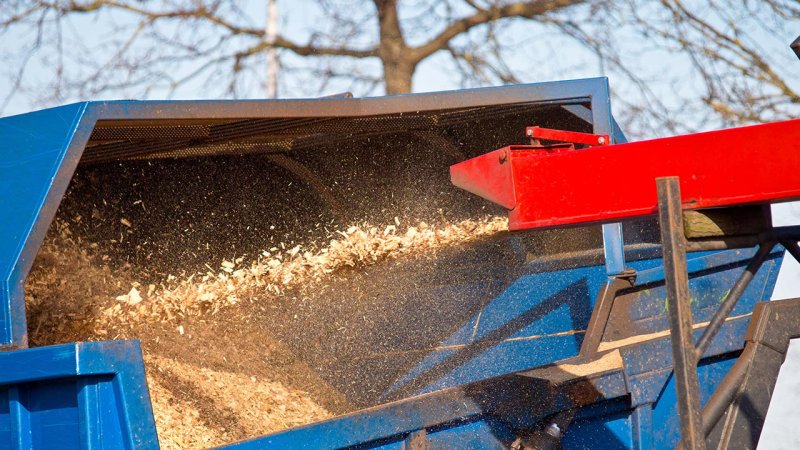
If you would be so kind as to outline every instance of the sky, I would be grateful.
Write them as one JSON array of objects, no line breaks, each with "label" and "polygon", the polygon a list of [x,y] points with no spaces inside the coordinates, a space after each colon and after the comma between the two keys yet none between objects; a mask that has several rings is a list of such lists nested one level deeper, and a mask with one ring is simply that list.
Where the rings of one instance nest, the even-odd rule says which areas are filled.
[{"label": "sky", "polygon": [[[602,76],[608,76],[613,93],[612,104],[619,121],[624,122],[625,103],[641,104],[641,93],[624,77],[582,45],[549,27],[516,21],[501,26],[502,40],[510,47],[508,63],[522,83]],[[619,42],[622,57],[645,83],[663,107],[682,116],[677,121],[692,129],[714,128],[714,124],[704,125],[695,111],[681,107],[684,99],[696,100],[704,95],[704,85],[690,69],[688,57],[653,46],[634,31],[621,27],[610,31]],[[52,57],[33,57],[25,79],[30,88],[14,96],[0,111],[1,116],[82,100],[133,98],[171,99],[231,98],[224,82],[198,79],[171,93],[163,84],[152,88],[107,89],[92,95],[93,82],[87,80],[84,94],[66,93],[53,99],[52,91],[42,87],[52,84],[56,59]],[[65,68],[66,74],[85,75],[90,62],[111,60],[108,43],[118,33],[108,25],[124,26],[132,23],[132,17],[124,14],[76,15],[63,24],[66,51],[77,55],[73,60],[83,60],[86,64],[72,64]],[[357,96],[382,94],[382,87],[369,91],[342,79],[323,85],[296,67],[309,64],[286,50],[280,54],[284,67],[281,73],[280,96],[285,98],[323,96],[352,90]],[[327,22],[317,6],[317,0],[279,0],[280,33],[297,42],[305,42]],[[763,53],[770,55],[776,69],[782,73],[793,74],[798,63],[787,47],[800,25],[795,22],[754,26],[748,30]],[[458,89],[462,84],[452,61],[445,52],[439,52],[421,64],[414,77],[414,91],[419,92]],[[0,54],[0,76],[11,73],[27,53],[25,46],[20,44],[31,40],[32,30],[15,29],[0,36],[0,44],[7,54]],[[246,68],[237,98],[260,98],[264,96],[263,77],[264,59],[257,59],[252,66]],[[258,29],[266,23],[265,0],[238,1],[245,14],[239,22]],[[344,66],[344,70],[375,75],[380,75],[379,60],[363,60]],[[668,130],[653,127],[646,129],[625,129],[633,137],[655,137],[669,134]],[[576,22],[591,21],[592,11],[588,6],[570,10],[566,17]],[[351,15],[357,18],[371,13],[370,2],[353,0]],[[401,11],[404,16],[413,17],[425,1],[406,0],[400,4],[410,5]],[[176,73],[187,72],[190,64],[171,64],[164,69]],[[171,30],[178,34],[203,33],[204,29],[196,30],[190,27]],[[11,84],[0,82],[0,104],[7,95]],[[364,37],[348,44],[357,45],[367,43],[371,30]],[[112,84],[126,76],[123,70],[114,73],[117,78],[109,80]],[[643,8],[642,14],[658,15]],[[788,76],[790,83],[796,77]]]},{"label": "sky", "polygon": [[[511,24],[508,33],[510,45],[518,49],[511,63],[521,75],[523,82],[535,82],[603,76],[602,65],[582,47],[547,30],[536,30],[534,35],[529,28]],[[314,33],[318,23],[325,20],[315,0],[279,1],[280,20],[279,33],[297,42],[307,42]],[[306,77],[298,75],[292,68],[304,65],[303,59],[284,50],[280,54],[284,69],[281,73],[279,96],[285,98],[324,96],[354,90],[357,95],[365,95],[347,81],[335,81],[318,90],[311,88]],[[455,68],[447,55],[442,51],[419,65],[413,80],[415,92],[428,92],[461,88]],[[92,16],[76,16],[69,19],[63,27],[65,34],[85,43],[86,47],[83,52],[96,51],[98,60],[105,58],[108,53],[101,45],[115,33]],[[137,98],[168,99],[224,98],[225,94],[203,85],[202,80],[198,80],[171,94],[165,89],[154,89],[144,96],[139,91],[119,89],[104,93],[103,99]],[[80,100],[95,100],[100,98],[66,97],[60,101],[42,97],[43,91],[33,91],[16,94],[4,109],[0,110],[0,115],[11,115]],[[36,86],[47,86],[53,75],[53,57],[43,61],[34,57],[26,76],[34,80]],[[259,27],[266,23],[266,2],[258,1],[240,2],[249,17],[241,22],[253,27]],[[0,46],[8,50],[16,43],[31,38],[32,31],[16,30],[0,36]],[[264,93],[258,74],[245,80],[244,98],[262,98]],[[356,61],[352,69],[369,74],[380,75],[380,65],[377,59]],[[117,14],[111,17],[118,26],[133,23],[130,17]],[[0,101],[6,97],[10,84],[0,84]],[[368,93],[368,95],[383,95],[382,86]],[[28,54],[24,51],[11,62],[18,62]],[[8,67],[0,68],[0,74],[13,72]],[[67,68],[77,73],[81,68]],[[355,9],[373,10],[368,6]],[[536,43],[547,41],[547,47]],[[264,67],[256,64],[256,70]],[[172,69],[178,71],[181,67],[177,66]],[[265,65],[266,61],[256,63]]]}]

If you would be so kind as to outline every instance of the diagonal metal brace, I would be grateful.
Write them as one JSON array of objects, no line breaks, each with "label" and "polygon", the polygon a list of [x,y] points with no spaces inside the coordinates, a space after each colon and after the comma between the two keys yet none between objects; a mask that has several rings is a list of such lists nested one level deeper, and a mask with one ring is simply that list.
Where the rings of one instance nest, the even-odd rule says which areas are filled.
[{"label": "diagonal metal brace", "polygon": [[775,246],[775,242],[767,242],[760,245],[759,249],[756,254],[751,260],[715,313],[696,345],[697,359],[701,358],[726,319],[734,308],[744,292]]}]

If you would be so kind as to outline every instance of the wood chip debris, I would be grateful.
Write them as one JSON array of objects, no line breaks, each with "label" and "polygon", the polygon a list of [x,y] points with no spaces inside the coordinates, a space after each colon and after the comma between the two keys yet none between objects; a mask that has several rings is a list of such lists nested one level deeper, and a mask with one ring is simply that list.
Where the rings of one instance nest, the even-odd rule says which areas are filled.
[{"label": "wood chip debris", "polygon": [[284,250],[278,247],[263,251],[256,260],[247,265],[243,265],[243,258],[222,261],[217,270],[181,278],[171,276],[159,286],[149,288],[142,301],[137,300],[140,293],[134,289],[118,298],[119,302],[106,308],[101,315],[107,321],[124,321],[131,322],[151,320],[178,323],[188,316],[212,315],[243,300],[249,301],[271,295],[282,295],[286,290],[300,286],[306,289],[342,269],[362,267],[382,260],[420,252],[435,252],[438,248],[461,244],[490,236],[507,230],[507,219],[499,217],[487,217],[482,219],[468,220],[442,226],[432,226],[423,222],[400,231],[395,224],[379,227],[366,224],[354,225],[340,232],[323,247],[315,251],[307,250],[300,244]]},{"label": "wood chip debris", "polygon": [[129,305],[133,306],[138,304],[143,300],[138,290],[134,286],[128,293],[116,297],[116,300]]},{"label": "wood chip debris", "polygon": [[[138,282],[130,266],[113,262],[96,244],[83,242],[72,234],[65,222],[55,221],[26,282],[26,298],[32,345],[43,345],[84,340],[129,339],[160,325],[175,330],[176,339],[191,339],[194,331],[186,329],[184,322],[190,317],[211,321],[221,310],[229,310],[242,302],[267,302],[294,289],[313,289],[314,285],[347,269],[362,268],[383,260],[412,254],[433,256],[439,248],[469,243],[507,230],[507,219],[498,217],[487,217],[438,226],[421,223],[403,228],[398,219],[386,226],[358,224],[336,233],[324,246],[278,244],[262,252],[254,261],[246,262],[243,257],[222,260],[216,270],[179,277],[171,275],[161,282],[146,284]],[[206,448],[327,418],[330,413],[310,399],[305,393],[283,384],[247,373],[231,373],[183,364],[176,360],[145,354],[148,380],[160,442],[164,449]],[[182,389],[190,384],[203,394],[203,400],[197,400]],[[131,229],[133,224],[124,218],[119,222]]]}]

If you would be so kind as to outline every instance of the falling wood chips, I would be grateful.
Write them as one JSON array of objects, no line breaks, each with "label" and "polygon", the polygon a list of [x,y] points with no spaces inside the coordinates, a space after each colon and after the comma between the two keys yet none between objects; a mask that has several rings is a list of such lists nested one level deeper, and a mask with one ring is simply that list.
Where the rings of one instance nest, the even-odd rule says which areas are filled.
[{"label": "falling wood chips", "polygon": [[221,262],[218,273],[196,274],[181,280],[171,277],[159,287],[151,285],[142,293],[137,282],[129,292],[118,297],[119,302],[106,308],[101,314],[100,323],[117,322],[132,322],[152,320],[178,323],[185,317],[219,313],[220,309],[235,305],[241,301],[251,301],[265,295],[280,295],[290,288],[306,288],[321,281],[324,277],[344,268],[353,268],[375,263],[386,258],[395,258],[415,252],[434,251],[439,247],[462,244],[507,230],[507,222],[505,218],[492,217],[479,220],[467,220],[441,227],[435,227],[422,223],[399,232],[396,224],[379,228],[368,225],[352,226],[329,241],[327,246],[315,252],[305,250],[299,245],[285,251],[275,247],[265,251],[247,267],[241,267],[242,259]]},{"label": "falling wood chips", "polygon": [[[137,337],[135,330],[145,333],[149,324],[170,325],[183,336],[183,320],[193,317],[211,320],[221,311],[234,308],[242,302],[265,302],[294,289],[308,289],[345,268],[359,268],[402,255],[435,253],[438,248],[468,243],[507,230],[507,222],[504,218],[489,217],[436,227],[421,223],[401,230],[399,223],[378,227],[362,224],[337,233],[325,246],[312,251],[301,246],[285,249],[281,246],[266,250],[248,265],[241,259],[220,262],[218,271],[178,278],[171,276],[158,285],[137,283],[131,266],[110,267],[96,244],[88,245],[73,235],[64,222],[54,223],[26,284],[26,296],[32,345],[43,345],[82,340],[99,340]],[[308,394],[281,383],[242,374],[202,368],[157,355],[145,355],[148,379],[161,446],[168,449],[209,447],[331,417],[330,413],[310,399]]]}]

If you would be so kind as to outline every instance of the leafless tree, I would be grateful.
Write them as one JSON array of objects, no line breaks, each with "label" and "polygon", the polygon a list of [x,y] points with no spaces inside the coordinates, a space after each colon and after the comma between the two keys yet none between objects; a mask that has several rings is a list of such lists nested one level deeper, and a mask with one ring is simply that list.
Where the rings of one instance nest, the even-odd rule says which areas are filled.
[{"label": "leafless tree", "polygon": [[[757,123],[796,117],[800,111],[800,77],[796,76],[800,63],[787,45],[800,33],[800,3],[796,0],[661,0],[646,2],[631,0],[615,0],[612,8],[604,8],[596,22],[570,27],[570,32],[607,59],[614,71],[639,87],[635,102],[627,104],[626,114],[647,116],[650,129],[643,134],[666,134],[697,129]],[[661,85],[668,94],[656,101],[651,85]],[[629,42],[639,42],[633,47]]]},{"label": "leafless tree", "polygon": [[[666,134],[698,128],[772,120],[796,115],[800,97],[791,74],[798,63],[785,46],[794,37],[787,28],[798,15],[798,0],[391,0],[308,0],[281,11],[306,17],[285,17],[278,36],[268,36],[260,16],[251,13],[253,3],[216,0],[10,0],[0,4],[0,39],[3,44],[0,69],[8,83],[6,102],[19,92],[31,96],[46,92],[48,102],[109,96],[168,97],[190,87],[194,96],[243,96],[261,93],[268,51],[278,48],[286,85],[305,95],[332,90],[334,84],[363,95],[382,91],[390,94],[412,92],[415,71],[428,62],[439,61],[437,68],[466,86],[538,81],[543,77],[608,74],[618,94],[614,101],[631,130],[640,135]],[[583,49],[581,55],[563,54],[579,46]]]},{"label": "leafless tree", "polygon": [[[372,84],[385,83],[385,92],[389,94],[411,92],[412,77],[417,66],[436,52],[446,51],[477,72],[492,71],[508,81],[514,81],[508,71],[494,65],[490,58],[460,47],[454,42],[462,35],[480,26],[490,30],[495,22],[513,18],[533,19],[583,2],[583,0],[477,1],[444,0],[416,3],[402,10],[397,0],[356,1],[352,0],[317,0],[316,5],[323,19],[304,42],[295,41],[284,35],[269,37],[263,27],[254,24],[238,2],[215,0],[164,0],[159,2],[134,0],[13,0],[6,3],[0,21],[0,29],[9,37],[11,29],[22,29],[28,41],[15,56],[22,67],[13,81],[18,86],[23,84],[26,64],[35,53],[44,53],[57,75],[53,88],[58,95],[78,89],[85,95],[109,92],[123,86],[147,88],[157,84],[173,89],[198,77],[218,81],[227,79],[230,93],[235,93],[244,73],[258,66],[252,62],[274,46],[302,57],[314,58],[317,71],[332,77],[346,76]],[[374,59],[380,62],[383,71],[378,78],[326,63],[332,59]],[[88,16],[78,26],[99,27],[101,20],[112,32],[96,37],[91,30],[78,30],[79,39],[72,39],[66,47],[67,36],[78,15]],[[67,63],[83,66],[80,76],[68,72]],[[190,64],[195,70],[174,70],[176,64]]]}]

